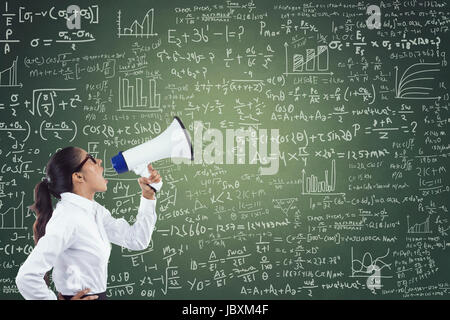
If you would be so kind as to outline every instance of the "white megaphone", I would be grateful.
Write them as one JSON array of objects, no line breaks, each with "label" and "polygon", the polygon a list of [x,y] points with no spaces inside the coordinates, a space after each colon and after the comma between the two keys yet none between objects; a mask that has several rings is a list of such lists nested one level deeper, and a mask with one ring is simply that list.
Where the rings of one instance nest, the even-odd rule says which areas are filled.
[{"label": "white megaphone", "polygon": [[[179,118],[175,116],[173,121],[169,127],[157,137],[142,144],[134,147],[123,152],[120,152],[115,156],[111,160],[112,165],[118,174],[130,171],[134,172],[138,175],[148,178],[151,175],[147,168],[148,164],[155,161],[167,158],[181,158],[193,160],[193,148],[188,134],[183,123]],[[162,185],[162,179],[159,183],[148,184],[155,192],[159,191]]]}]

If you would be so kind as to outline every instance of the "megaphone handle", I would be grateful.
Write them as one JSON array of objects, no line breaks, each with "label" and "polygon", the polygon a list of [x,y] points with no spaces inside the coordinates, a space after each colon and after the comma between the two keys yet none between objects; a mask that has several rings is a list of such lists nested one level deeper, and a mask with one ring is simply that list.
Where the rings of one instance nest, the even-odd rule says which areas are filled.
[{"label": "megaphone handle", "polygon": [[[150,173],[147,168],[147,165],[144,164],[132,170],[138,175],[148,178],[150,177]],[[161,189],[163,182],[162,184],[162,180],[160,180],[160,182],[148,184],[148,186],[150,186],[155,193],[159,191]]]},{"label": "megaphone handle", "polygon": [[162,185],[162,179],[161,181],[157,183],[152,183],[147,185],[151,187],[149,188],[152,188],[155,193],[159,191],[161,189]]}]

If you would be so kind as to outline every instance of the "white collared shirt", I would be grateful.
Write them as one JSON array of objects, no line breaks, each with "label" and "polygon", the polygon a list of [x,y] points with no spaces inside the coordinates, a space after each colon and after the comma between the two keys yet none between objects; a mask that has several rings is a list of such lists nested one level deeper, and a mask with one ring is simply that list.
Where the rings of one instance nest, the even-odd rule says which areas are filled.
[{"label": "white collared shirt", "polygon": [[112,243],[125,247],[131,250],[142,250],[148,247],[157,218],[155,211],[156,200],[148,200],[141,196],[136,222],[131,227],[126,220],[113,218],[110,211],[96,202],[69,192],[61,193],[61,200],[57,204],[51,218],[47,224],[45,234],[40,240],[21,267],[16,278],[16,283],[19,291],[25,299],[57,299],[55,293],[48,288],[44,279],[45,273],[53,268],[52,278],[56,288],[62,295],[75,295],[78,291],[88,288],[92,289],[89,294],[100,293],[106,291],[108,262]]}]

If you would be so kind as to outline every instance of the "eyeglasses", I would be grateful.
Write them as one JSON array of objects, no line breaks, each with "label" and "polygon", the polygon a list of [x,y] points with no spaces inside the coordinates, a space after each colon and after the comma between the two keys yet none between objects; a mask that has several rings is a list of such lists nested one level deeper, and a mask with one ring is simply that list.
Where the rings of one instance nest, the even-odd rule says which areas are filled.
[{"label": "eyeglasses", "polygon": [[75,172],[79,172],[85,163],[90,159],[95,164],[97,164],[97,162],[93,156],[89,154],[87,154],[85,159],[74,169],[73,173]]}]

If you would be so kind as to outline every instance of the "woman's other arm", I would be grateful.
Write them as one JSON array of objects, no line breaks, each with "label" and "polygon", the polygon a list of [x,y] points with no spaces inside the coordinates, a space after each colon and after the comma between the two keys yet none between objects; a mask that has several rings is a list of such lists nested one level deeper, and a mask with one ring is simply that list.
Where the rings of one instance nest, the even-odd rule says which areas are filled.
[{"label": "woman's other arm", "polygon": [[46,232],[44,236],[40,238],[37,244],[26,260],[19,269],[16,279],[16,284],[19,291],[26,300],[56,300],[57,298],[54,292],[49,289],[44,279],[45,273],[51,269],[60,253],[70,246],[74,238],[76,225],[74,221],[68,221],[67,215],[55,217],[56,210],[53,218],[49,221],[46,227]]}]

